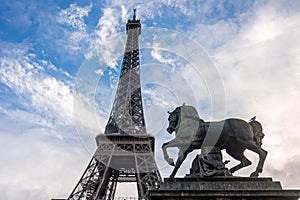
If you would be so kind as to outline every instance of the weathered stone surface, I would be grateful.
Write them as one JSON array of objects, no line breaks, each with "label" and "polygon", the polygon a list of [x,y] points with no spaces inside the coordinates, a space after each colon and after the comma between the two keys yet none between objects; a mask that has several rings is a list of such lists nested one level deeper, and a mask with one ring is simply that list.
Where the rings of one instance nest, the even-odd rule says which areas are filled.
[{"label": "weathered stone surface", "polygon": [[160,199],[169,200],[181,199],[188,200],[198,199],[211,200],[231,200],[229,199],[242,200],[258,199],[265,200],[297,200],[300,196],[300,190],[283,190],[281,186],[280,182],[274,181],[270,178],[258,178],[236,177],[216,177],[212,178],[186,178],[164,179],[164,182],[160,185],[158,189],[152,188],[148,191],[150,200]]}]

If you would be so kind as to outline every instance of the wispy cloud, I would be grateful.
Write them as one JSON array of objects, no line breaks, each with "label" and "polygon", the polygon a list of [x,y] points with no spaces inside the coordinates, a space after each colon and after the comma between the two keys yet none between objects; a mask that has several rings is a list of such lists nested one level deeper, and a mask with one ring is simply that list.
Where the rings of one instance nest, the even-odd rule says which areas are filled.
[{"label": "wispy cloud", "polygon": [[47,71],[52,70],[57,70],[52,64],[47,61],[37,59],[35,54],[30,53],[27,48],[4,49],[4,55],[0,58],[0,66],[1,82],[6,85],[17,94],[19,98],[17,104],[25,108],[27,112],[33,112],[40,116],[41,118],[48,119],[45,125],[50,127],[55,124],[62,125],[70,125],[72,122],[72,103],[71,84],[68,76],[59,80],[50,75]]},{"label": "wispy cloud", "polygon": [[[17,124],[14,118],[4,120],[1,118],[0,142],[1,158],[0,170],[1,176],[0,184],[1,186],[1,198],[18,200],[25,199],[49,199],[57,197],[67,196],[78,179],[78,174],[82,172],[84,167],[90,157],[82,148],[71,144],[70,142],[66,143],[61,140],[48,140],[53,133],[48,128],[44,128],[36,127],[37,128],[28,127],[28,123],[20,121]],[[1,127],[11,126],[15,127],[6,131]],[[18,130],[23,130],[23,132],[18,132]],[[15,185],[19,185],[16,190]]]},{"label": "wispy cloud", "polygon": [[82,52],[83,48],[87,48],[84,46],[88,36],[87,27],[86,22],[85,24],[84,18],[87,17],[92,8],[92,4],[89,5],[84,7],[81,7],[76,4],[70,4],[69,8],[60,11],[59,15],[57,19],[58,23],[60,23],[65,25],[70,29],[65,29],[65,33],[64,33],[67,40],[63,40],[59,41],[61,42],[63,46],[67,46],[71,51],[78,52]]}]

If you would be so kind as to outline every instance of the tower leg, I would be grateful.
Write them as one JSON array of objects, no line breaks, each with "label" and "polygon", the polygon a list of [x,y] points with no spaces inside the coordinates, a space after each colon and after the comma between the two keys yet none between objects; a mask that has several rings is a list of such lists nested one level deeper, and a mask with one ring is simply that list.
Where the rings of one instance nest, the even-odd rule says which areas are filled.
[{"label": "tower leg", "polygon": [[153,152],[154,146],[154,138],[150,136],[144,137],[135,137],[123,135],[103,135],[98,137],[98,147],[83,176],[70,196],[67,200],[107,200],[114,199],[116,191],[117,182],[137,182],[138,195],[139,199],[147,199],[148,187],[155,187],[156,184],[162,181],[156,165]]}]

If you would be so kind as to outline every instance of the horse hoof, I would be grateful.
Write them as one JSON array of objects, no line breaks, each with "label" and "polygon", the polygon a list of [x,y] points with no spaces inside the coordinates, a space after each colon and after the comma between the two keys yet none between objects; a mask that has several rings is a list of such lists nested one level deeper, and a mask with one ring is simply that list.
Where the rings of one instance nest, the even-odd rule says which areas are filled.
[{"label": "horse hoof", "polygon": [[258,172],[254,172],[249,176],[252,178],[256,178],[260,175],[259,174]]},{"label": "horse hoof", "polygon": [[170,175],[169,178],[169,179],[174,180],[174,178],[175,180],[174,175]]},{"label": "horse hoof", "polygon": [[167,161],[167,163],[172,166],[175,166],[173,159],[169,158],[165,160]]}]

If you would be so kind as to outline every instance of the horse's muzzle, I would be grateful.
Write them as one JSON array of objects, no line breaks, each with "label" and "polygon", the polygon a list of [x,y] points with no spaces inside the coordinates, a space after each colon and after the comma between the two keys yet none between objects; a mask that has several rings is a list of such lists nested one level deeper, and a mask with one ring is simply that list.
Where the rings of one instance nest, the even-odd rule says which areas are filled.
[{"label": "horse's muzzle", "polygon": [[169,127],[167,128],[167,132],[171,133],[170,134],[174,131],[176,131],[174,130],[176,129]]}]

